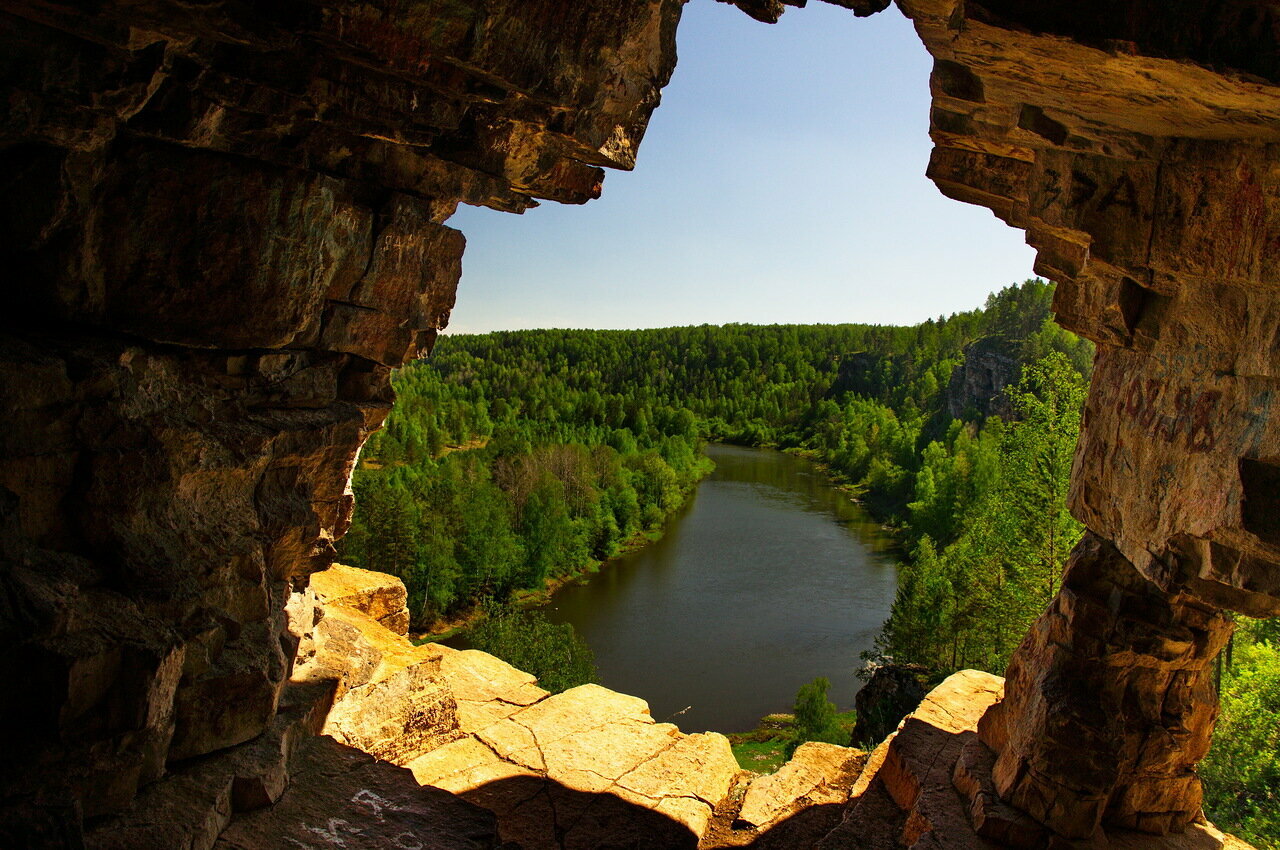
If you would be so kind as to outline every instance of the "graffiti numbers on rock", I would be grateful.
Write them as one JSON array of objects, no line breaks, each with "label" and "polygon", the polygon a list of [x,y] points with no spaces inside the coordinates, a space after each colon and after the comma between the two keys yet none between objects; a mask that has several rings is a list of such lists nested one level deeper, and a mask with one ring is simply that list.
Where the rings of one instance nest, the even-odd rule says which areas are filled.
[{"label": "graffiti numbers on rock", "polygon": [[350,801],[367,808],[381,821],[386,820],[383,811],[400,811],[400,806],[366,789],[357,792]]},{"label": "graffiti numbers on rock", "polygon": [[1123,389],[1116,410],[1132,420],[1148,435],[1170,444],[1182,442],[1190,453],[1202,453],[1214,449],[1217,439],[1215,424],[1222,392],[1216,390],[1198,391],[1188,386],[1171,387],[1167,382],[1157,379],[1144,379],[1135,378]]}]

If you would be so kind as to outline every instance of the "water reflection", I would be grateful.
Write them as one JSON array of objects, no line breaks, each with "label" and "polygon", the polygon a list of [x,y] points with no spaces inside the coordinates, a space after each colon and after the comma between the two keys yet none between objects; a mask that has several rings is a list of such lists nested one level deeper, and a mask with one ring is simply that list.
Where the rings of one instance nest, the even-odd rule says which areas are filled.
[{"label": "water reflection", "polygon": [[869,648],[889,610],[897,583],[892,541],[847,495],[835,489],[811,462],[775,451],[713,445],[706,449],[718,467],[674,518],[660,541],[611,563],[588,583],[563,589],[546,609],[551,620],[573,623],[595,651],[603,685],[648,699],[655,719],[663,720],[689,705],[693,708],[674,719],[685,731],[749,729],[762,714],[788,709],[800,685],[821,674],[832,680],[831,697],[842,710],[852,705],[860,652]]}]

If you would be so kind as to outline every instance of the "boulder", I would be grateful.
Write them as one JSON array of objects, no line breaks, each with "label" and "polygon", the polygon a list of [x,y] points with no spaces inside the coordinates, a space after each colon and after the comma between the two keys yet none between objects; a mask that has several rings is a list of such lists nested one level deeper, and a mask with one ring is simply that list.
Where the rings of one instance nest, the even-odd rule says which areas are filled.
[{"label": "boulder", "polygon": [[[523,705],[495,693],[496,710],[473,709],[469,716],[491,721],[464,738],[407,763],[420,782],[454,792],[498,813],[503,837],[529,848],[560,846],[553,825],[571,819],[574,824],[564,839],[576,847],[604,846],[657,829],[644,846],[661,846],[662,840],[693,847],[707,830],[714,808],[723,800],[740,771],[724,736],[714,733],[686,735],[673,725],[654,722],[644,701],[593,685],[585,685]],[[474,659],[490,670],[495,660],[473,650],[455,655],[449,668],[457,672]],[[544,801],[546,818],[529,816],[528,802],[531,791]],[[574,820],[570,815],[585,807],[609,813],[607,818]],[[528,683],[511,676],[514,700],[527,699]]]},{"label": "boulder", "polygon": [[410,616],[407,606],[407,591],[402,580],[387,574],[340,564],[334,564],[325,570],[312,575],[310,585],[317,602],[327,605],[340,605],[357,610],[378,622],[396,634],[405,635],[408,631]]},{"label": "boulder", "polygon": [[806,742],[797,747],[792,757],[774,773],[753,778],[748,786],[737,819],[756,830],[765,831],[779,822],[815,806],[843,806],[848,801],[851,788],[866,759],[866,754],[862,751],[822,742]]}]

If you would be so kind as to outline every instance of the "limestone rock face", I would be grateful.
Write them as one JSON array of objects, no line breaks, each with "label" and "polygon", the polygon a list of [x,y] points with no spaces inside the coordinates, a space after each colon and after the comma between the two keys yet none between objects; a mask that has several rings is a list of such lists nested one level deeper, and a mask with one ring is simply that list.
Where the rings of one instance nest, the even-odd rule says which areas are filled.
[{"label": "limestone rock face", "polygon": [[336,565],[314,576],[312,585],[289,606],[300,647],[293,678],[304,683],[338,680],[333,704],[321,729],[337,743],[410,770],[417,783],[461,797],[497,814],[501,838],[527,848],[630,846],[660,848],[695,847],[740,771],[725,737],[715,733],[685,735],[675,725],[654,723],[645,701],[589,684],[553,696],[537,686],[535,678],[486,653],[434,644],[415,645],[374,616],[404,601],[404,585],[392,576]]},{"label": "limestone rock face", "polygon": [[278,713],[267,730],[253,740],[227,750],[218,758],[193,760],[172,768],[164,778],[146,786],[127,810],[98,821],[86,836],[85,845],[94,850],[164,850],[211,847],[235,817],[278,803],[287,788],[302,781],[301,754],[317,736],[334,697],[332,682],[287,685],[283,692]]},{"label": "limestone rock face", "polygon": [[336,607],[326,609],[326,615],[317,627],[320,663],[314,671],[305,667],[294,675],[325,677],[341,663],[340,653],[348,653],[355,662],[352,675],[341,679],[335,704],[325,720],[323,731],[342,743],[400,765],[418,753],[457,738],[456,704],[447,686],[441,682],[441,655],[428,647],[415,647],[371,618]]},{"label": "limestone rock face", "polygon": [[916,711],[906,717],[896,731],[872,753],[849,795],[850,803],[842,822],[815,846],[819,850],[889,850],[906,847],[915,850],[996,850],[1001,847],[1102,849],[1153,850],[1244,848],[1249,846],[1205,823],[1191,823],[1182,834],[1158,836],[1117,826],[1083,841],[1064,841],[1028,815],[1001,801],[992,781],[995,757],[979,737],[978,726],[987,723],[992,707],[1002,704],[1007,682],[999,677],[977,671],[960,671],[931,691]]},{"label": "limestone rock face", "polygon": [[1012,803],[1067,837],[1089,838],[1101,824],[1162,833],[1181,831],[1199,816],[1202,790],[1193,765],[1207,753],[1216,712],[1211,663],[1231,633],[1230,621],[1212,607],[1185,593],[1170,597],[1140,575],[1113,546],[1089,534],[1074,551],[1058,597],[1017,649],[1009,668],[1006,698],[980,724],[983,741],[999,755],[992,772],[996,788]]},{"label": "limestone rock face", "polygon": [[[1275,11],[1265,4],[1243,4],[1271,23],[1252,40],[1231,35],[1225,20],[1202,30],[1186,16],[1147,28],[1136,22],[1156,18],[1155,6],[1133,1],[1065,16],[1049,3],[967,3],[904,0],[903,7],[934,56],[931,176],[946,195],[987,206],[1003,220],[1024,230],[1038,253],[1036,269],[1058,282],[1055,305],[1061,322],[1100,346],[1073,478],[1072,510],[1092,530],[1112,541],[1142,573],[1170,591],[1186,585],[1212,604],[1256,614],[1280,613],[1280,555],[1273,533],[1274,463],[1280,444],[1269,406],[1277,388],[1275,293],[1278,279],[1271,245],[1280,231],[1280,184],[1272,166],[1280,136],[1280,87],[1249,49],[1275,37]],[[1063,32],[1088,32],[1082,43],[1063,40]]]},{"label": "limestone rock face", "polygon": [[852,794],[850,806],[841,824],[817,846],[826,850],[848,847],[918,847],[993,848],[997,846],[976,835],[950,781],[954,765],[967,738],[977,737],[973,731],[980,717],[1003,693],[1003,679],[977,671],[964,671],[954,674],[929,693],[917,709],[906,717],[896,731],[873,751]]},{"label": "limestone rock face", "polygon": [[349,850],[382,850],[386,848],[438,848],[442,850],[491,850],[501,846],[493,814],[444,792],[418,786],[408,771],[322,737],[309,740],[297,759],[293,780],[294,789],[276,805],[236,819],[213,846],[218,850],[262,850],[286,846],[295,850],[324,850],[337,846]]},{"label": "limestone rock face", "polygon": [[1018,377],[1017,360],[1002,351],[990,340],[980,340],[966,347],[963,361],[953,369],[945,397],[946,413],[951,418],[962,418],[975,413],[982,416],[997,415],[1007,418],[1011,411],[1004,392],[1005,388],[1016,382]]},{"label": "limestone rock face", "polygon": [[930,177],[947,196],[988,207],[1003,221],[1025,230],[1040,273],[1058,281],[1054,307],[1061,323],[1098,344],[1074,468],[1070,506],[1093,535],[1075,555],[1061,594],[1023,645],[1009,670],[1007,695],[984,736],[1000,756],[993,776],[1001,795],[1063,835],[1086,836],[1099,822],[1161,833],[1184,828],[1199,808],[1199,788],[1191,766],[1203,752],[1215,710],[1202,671],[1226,632],[1218,608],[1259,616],[1280,613],[1280,540],[1276,534],[1280,434],[1271,408],[1280,386],[1276,348],[1280,179],[1274,166],[1280,135],[1280,93],[1274,57],[1280,22],[1273,4],[1246,1],[1217,11],[1134,0],[1110,3],[901,0],[933,57]]},{"label": "limestone rock face", "polygon": [[407,635],[410,617],[407,605],[407,589],[402,581],[391,575],[335,563],[327,569],[311,576],[310,588],[317,604],[327,608],[339,606],[345,609],[353,609],[373,619],[395,634]]},{"label": "limestone rock face", "polygon": [[[599,846],[694,847],[707,828],[714,807],[724,798],[739,769],[725,738],[715,733],[684,735],[674,725],[654,723],[643,701],[589,684],[541,700],[472,732],[469,736],[408,763],[418,781],[450,791],[497,812],[503,837],[529,848],[569,846],[586,848]],[[573,824],[558,838],[556,823]],[[578,819],[589,808],[591,816]]]}]

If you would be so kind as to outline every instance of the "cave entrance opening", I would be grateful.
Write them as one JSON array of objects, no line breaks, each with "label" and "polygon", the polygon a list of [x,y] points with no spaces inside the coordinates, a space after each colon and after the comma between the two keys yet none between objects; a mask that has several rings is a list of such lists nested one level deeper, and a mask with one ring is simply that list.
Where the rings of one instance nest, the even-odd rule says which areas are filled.
[{"label": "cave entrance opening", "polygon": [[[635,172],[609,171],[603,196],[580,208],[548,202],[519,216],[465,205],[448,221],[469,238],[459,295],[447,334],[545,327],[626,328],[737,322],[752,324],[845,322],[907,324],[978,307],[990,292],[1029,276],[1033,256],[1018,232],[976,207],[953,203],[927,179],[930,59],[911,24],[895,7],[866,20],[822,3],[767,28],[719,3],[707,0],[686,5],[678,33],[680,63],[647,130]],[[429,444],[428,455],[484,444],[490,434],[466,433],[469,418],[488,424],[521,400],[487,397],[464,412],[445,412],[410,439],[401,435],[403,402],[387,423],[396,436]],[[385,471],[376,436],[363,466],[366,473]],[[356,532],[342,547],[350,553],[361,534],[365,498],[356,503]],[[363,567],[386,568],[373,560],[355,558]],[[390,463],[403,463],[403,445]]]}]

